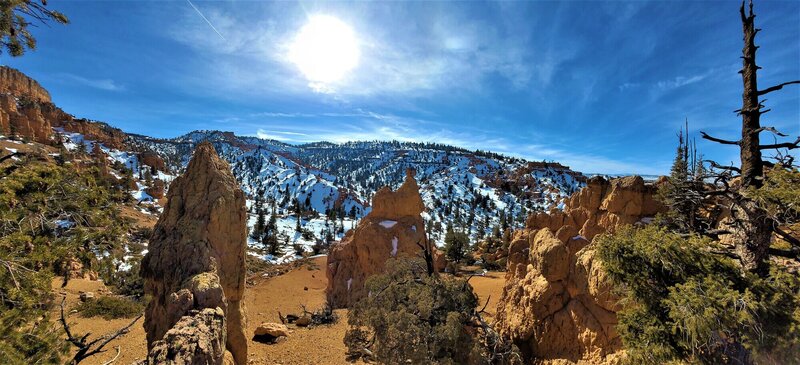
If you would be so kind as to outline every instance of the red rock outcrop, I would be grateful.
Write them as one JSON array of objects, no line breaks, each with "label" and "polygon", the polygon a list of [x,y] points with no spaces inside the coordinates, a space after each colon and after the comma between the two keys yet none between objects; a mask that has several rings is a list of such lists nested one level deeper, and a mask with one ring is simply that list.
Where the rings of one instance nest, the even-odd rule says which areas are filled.
[{"label": "red rock outcrop", "polygon": [[156,153],[151,151],[147,151],[139,154],[138,158],[141,163],[149,166],[157,170],[157,171],[166,172],[168,171],[166,165],[165,161]]},{"label": "red rock outcrop", "polygon": [[[208,363],[221,364],[223,358],[213,345],[216,341],[223,343],[237,365],[247,364],[247,344],[245,334],[246,319],[243,298],[245,286],[246,214],[244,195],[232,174],[229,165],[219,157],[210,143],[204,142],[197,147],[185,173],[173,181],[169,190],[167,203],[150,240],[149,251],[142,261],[141,275],[145,280],[145,292],[152,297],[145,311],[145,327],[150,355],[159,360],[160,348],[180,345],[170,344],[171,339],[191,339],[193,335],[184,335],[180,324],[205,323],[212,335],[204,340],[209,346],[195,346],[185,352],[193,357],[179,361],[191,363],[198,358],[209,359]],[[219,308],[224,313],[225,331],[213,331],[220,322],[213,313],[207,312]],[[201,314],[204,318],[191,318]],[[206,351],[198,356],[197,351]]]},{"label": "red rock outcrop", "polygon": [[65,131],[82,134],[87,139],[99,142],[109,148],[123,150],[125,149],[125,139],[127,136],[122,130],[115,128],[101,122],[92,121],[85,119],[71,119],[52,124],[55,126],[63,128]]},{"label": "red rock outcrop", "polygon": [[146,193],[156,199],[160,199],[164,197],[165,188],[165,184],[162,180],[158,179],[153,179],[151,186],[147,187],[145,190]]},{"label": "red rock outcrop", "polygon": [[665,211],[665,207],[654,198],[658,187],[652,184],[646,184],[640,176],[630,176],[609,181],[601,177],[593,177],[587,181],[587,186],[571,196],[565,205],[563,211],[554,210],[549,213],[542,213],[530,215],[525,226],[530,229],[550,228],[554,233],[564,226],[570,226],[576,228],[580,235],[591,241],[597,234],[605,232],[613,232],[615,228],[622,225],[636,223],[643,218],[652,217],[657,213]]},{"label": "red rock outcrop", "polygon": [[595,249],[591,241],[598,234],[612,231],[624,224],[634,224],[665,209],[654,198],[656,187],[644,183],[639,176],[608,180],[596,177],[589,180],[587,186],[570,198],[564,210],[529,216],[526,229],[517,231],[509,248],[505,287],[497,308],[495,323],[498,331],[521,349],[527,362],[560,364],[575,363],[598,364],[617,364],[623,355],[619,336],[616,330],[618,304],[599,262],[595,260]]},{"label": "red rock outcrop", "polygon": [[76,120],[72,115],[66,113],[52,103],[49,93],[39,83],[17,70],[0,65],[0,134],[11,135],[27,138],[40,143],[49,143],[53,134],[53,127],[59,127],[69,132],[84,134],[87,139],[98,141],[108,147],[116,149],[123,149],[126,134],[120,130],[109,126],[104,123],[80,119]]},{"label": "red rock outcrop", "polygon": [[23,73],[13,68],[5,66],[0,66],[0,93],[5,93],[20,96],[25,96],[32,100],[45,103],[51,103],[51,98],[49,92],[43,88],[40,84]]},{"label": "red rock outcrop", "polygon": [[0,134],[13,135],[29,139],[41,143],[48,143],[52,134],[52,127],[72,117],[52,104],[49,93],[34,80],[15,69],[0,65]]},{"label": "red rock outcrop", "polygon": [[[327,259],[327,275],[328,279],[327,296],[329,303],[336,308],[348,307],[368,294],[363,290],[366,279],[370,276],[383,271],[386,260],[395,257],[420,257],[421,248],[418,244],[427,245],[424,222],[420,214],[426,209],[419,193],[419,187],[415,179],[413,170],[408,170],[404,183],[394,192],[387,187],[383,187],[375,194],[371,212],[361,220],[356,228],[347,232],[343,240],[332,247]],[[442,256],[437,250],[434,255],[437,260],[438,269],[442,268]]]},{"label": "red rock outcrop", "polygon": [[0,94],[0,134],[13,135],[26,138],[41,143],[48,143],[53,132],[52,127],[72,118],[69,114],[64,113],[62,110],[47,102],[29,101],[22,103],[18,102],[16,96],[9,94]]}]

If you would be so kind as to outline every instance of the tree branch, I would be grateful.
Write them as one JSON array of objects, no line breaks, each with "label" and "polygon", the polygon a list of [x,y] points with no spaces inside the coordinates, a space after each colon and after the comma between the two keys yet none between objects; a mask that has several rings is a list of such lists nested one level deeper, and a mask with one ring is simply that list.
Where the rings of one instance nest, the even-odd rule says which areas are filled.
[{"label": "tree branch", "polygon": [[779,143],[775,144],[761,145],[760,144],[759,149],[763,150],[764,149],[778,149],[782,148],[793,149],[798,148],[800,145],[800,137],[799,137],[793,142]]},{"label": "tree branch", "polygon": [[800,239],[797,238],[788,233],[789,232],[784,231],[778,227],[775,227],[774,231],[777,234],[784,240],[795,246],[800,247]]},{"label": "tree branch", "polygon": [[790,250],[782,250],[770,247],[769,250],[769,254],[773,256],[775,256],[793,259],[798,259],[798,255],[796,251]]},{"label": "tree branch", "polygon": [[776,135],[782,137],[787,137],[788,135],[782,133],[777,130],[776,128],[772,127],[761,127],[751,132],[754,134],[761,133],[759,132],[767,131],[771,132]]},{"label": "tree branch", "polygon": [[710,136],[706,133],[701,131],[701,135],[703,139],[711,140],[712,141],[723,144],[735,145],[739,145],[741,141],[735,141],[725,140]]},{"label": "tree branch", "polygon": [[741,173],[741,169],[733,166],[724,166],[719,164],[712,160],[704,160],[704,161],[709,163],[712,168],[726,170],[737,172],[737,173]]},{"label": "tree branch", "polygon": [[782,83],[778,85],[773,86],[763,90],[758,91],[757,93],[759,96],[762,95],[766,94],[770,92],[776,91],[781,89],[785,86],[793,84],[800,84],[800,80],[797,80],[793,81]]}]

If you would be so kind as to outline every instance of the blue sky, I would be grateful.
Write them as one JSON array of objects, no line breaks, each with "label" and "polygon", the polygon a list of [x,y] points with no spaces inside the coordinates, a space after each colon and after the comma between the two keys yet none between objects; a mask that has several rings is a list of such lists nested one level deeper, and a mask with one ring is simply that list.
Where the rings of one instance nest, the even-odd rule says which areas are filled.
[{"label": "blue sky", "polygon": [[[73,23],[67,26],[41,26],[33,30],[40,47],[20,58],[0,55],[0,61],[32,76],[49,89],[56,104],[76,116],[105,121],[124,130],[159,137],[174,137],[196,129],[217,129],[293,142],[389,139],[440,142],[529,158],[559,161],[585,172],[658,174],[667,172],[674,155],[677,131],[687,117],[693,134],[701,129],[719,137],[736,137],[740,121],[732,111],[741,105],[740,59],[741,33],[737,1],[679,1],[453,2],[320,2],[194,1],[195,6],[222,35],[218,35],[186,0],[167,1],[50,1],[50,6],[65,13]],[[360,52],[358,65],[339,81],[322,90],[313,86],[287,57],[288,48],[302,26],[318,14],[336,17],[353,29]],[[761,88],[800,78],[800,1],[757,1],[757,26],[765,30],[758,35]],[[793,135],[800,134],[800,87],[791,87],[768,96],[767,105],[773,109],[762,121]],[[725,163],[738,159],[736,149],[698,140],[701,153]]]}]

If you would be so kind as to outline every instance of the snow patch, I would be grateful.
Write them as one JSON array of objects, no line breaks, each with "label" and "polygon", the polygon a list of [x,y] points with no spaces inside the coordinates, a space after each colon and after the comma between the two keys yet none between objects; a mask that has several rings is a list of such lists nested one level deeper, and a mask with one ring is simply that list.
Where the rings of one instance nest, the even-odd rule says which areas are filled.
[{"label": "snow patch", "polygon": [[392,257],[396,256],[398,248],[398,239],[397,237],[393,237],[392,242],[392,248],[391,255]]},{"label": "snow patch", "polygon": [[347,290],[350,291],[352,282],[353,279],[351,278],[350,277],[347,281]]},{"label": "snow patch", "polygon": [[396,226],[397,222],[392,220],[385,220],[381,222],[380,221],[380,225],[387,229],[392,228],[395,224]]}]

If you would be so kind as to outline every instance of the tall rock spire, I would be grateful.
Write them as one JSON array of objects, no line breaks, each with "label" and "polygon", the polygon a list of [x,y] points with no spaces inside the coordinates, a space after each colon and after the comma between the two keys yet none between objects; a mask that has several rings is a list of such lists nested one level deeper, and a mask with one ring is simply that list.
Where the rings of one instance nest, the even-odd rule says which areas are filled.
[{"label": "tall rock spire", "polygon": [[[229,165],[219,157],[211,144],[206,142],[198,145],[185,173],[173,181],[168,192],[168,201],[151,237],[148,253],[143,260],[141,274],[145,281],[145,292],[153,297],[144,314],[150,362],[177,361],[175,357],[182,357],[184,362],[202,358],[211,363],[222,363],[225,351],[214,345],[223,343],[237,365],[247,364],[246,318],[243,300],[245,285],[246,229],[246,212],[244,195],[232,174]],[[191,327],[203,333],[192,332]]]}]

